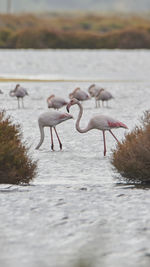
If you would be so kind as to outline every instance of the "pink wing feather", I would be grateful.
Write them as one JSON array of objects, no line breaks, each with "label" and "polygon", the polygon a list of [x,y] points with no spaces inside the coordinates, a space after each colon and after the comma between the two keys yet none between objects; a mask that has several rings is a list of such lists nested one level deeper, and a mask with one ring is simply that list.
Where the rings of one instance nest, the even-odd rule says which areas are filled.
[{"label": "pink wing feather", "polygon": [[108,121],[109,128],[110,127],[115,128],[119,128],[120,127],[128,129],[128,128],[124,123],[117,121],[116,122]]}]

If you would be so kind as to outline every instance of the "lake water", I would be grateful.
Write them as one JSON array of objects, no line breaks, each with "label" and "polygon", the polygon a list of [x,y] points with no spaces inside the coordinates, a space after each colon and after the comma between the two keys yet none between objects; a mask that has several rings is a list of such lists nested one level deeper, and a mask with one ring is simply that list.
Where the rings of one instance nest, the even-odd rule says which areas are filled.
[{"label": "lake water", "polygon": [[[86,126],[90,117],[97,113],[109,115],[127,124],[129,131],[137,124],[144,111],[150,108],[150,52],[146,50],[62,50],[0,50],[0,77],[11,78],[25,78],[29,80],[20,84],[28,89],[29,95],[24,99],[25,109],[17,109],[17,101],[9,96],[9,91],[14,88],[16,81],[0,82],[0,88],[4,93],[0,98],[0,108],[6,110],[6,115],[11,115],[13,122],[20,123],[24,139],[30,147],[30,156],[38,161],[38,174],[30,186],[16,186],[0,185],[0,217],[1,221],[0,228],[0,266],[7,267],[75,267],[79,259],[85,259],[92,263],[91,267],[150,267],[150,192],[148,188],[126,184],[111,164],[112,149],[116,146],[115,141],[109,133],[106,134],[107,148],[107,156],[103,157],[103,140],[101,132],[94,130],[84,134],[78,133],[75,129],[75,123],[78,113],[78,106],[70,108],[70,113],[74,116],[74,120],[69,120],[57,126],[57,129],[63,144],[63,150],[59,151],[56,138],[55,143],[56,151],[52,152],[50,148],[50,136],[49,129],[45,129],[45,140],[38,152],[35,148],[39,141],[40,135],[37,121],[40,114],[48,110],[46,100],[49,95],[53,93],[68,99],[68,94],[77,86],[86,91],[89,85],[94,82],[102,86],[111,92],[114,98],[110,103],[109,108],[103,107],[96,110],[93,98],[83,103],[84,112],[81,125]],[[120,141],[124,137],[125,129],[118,129],[113,131]],[[61,112],[66,112],[65,108],[61,108]],[[40,80],[32,82],[31,79]]]}]

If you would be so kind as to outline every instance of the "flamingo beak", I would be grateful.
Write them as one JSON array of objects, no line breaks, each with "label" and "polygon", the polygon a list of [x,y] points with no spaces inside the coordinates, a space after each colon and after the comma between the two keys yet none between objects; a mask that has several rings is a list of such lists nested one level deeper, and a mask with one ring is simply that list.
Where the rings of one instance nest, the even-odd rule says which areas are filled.
[{"label": "flamingo beak", "polygon": [[69,111],[71,104],[69,102],[66,107],[67,112],[69,113]]}]

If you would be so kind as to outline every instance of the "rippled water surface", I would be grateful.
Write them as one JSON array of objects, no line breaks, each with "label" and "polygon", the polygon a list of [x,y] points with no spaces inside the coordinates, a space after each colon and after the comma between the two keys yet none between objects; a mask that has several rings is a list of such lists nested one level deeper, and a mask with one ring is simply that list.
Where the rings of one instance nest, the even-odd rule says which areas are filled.
[{"label": "rippled water surface", "polygon": [[[116,146],[115,141],[109,133],[106,134],[107,144],[107,156],[103,157],[103,141],[101,132],[94,130],[84,134],[78,133],[75,129],[75,123],[78,113],[78,106],[69,109],[75,120],[69,120],[57,126],[57,129],[63,144],[63,151],[59,151],[57,140],[55,138],[55,152],[50,151],[50,137],[49,128],[45,129],[45,140],[38,152],[35,148],[39,141],[40,135],[37,121],[39,115],[47,110],[46,98],[53,93],[68,99],[68,95],[77,85],[86,91],[90,84],[96,81],[112,93],[114,98],[107,107],[96,109],[93,99],[83,103],[84,111],[81,126],[86,126],[90,117],[97,113],[109,115],[127,124],[130,130],[137,124],[144,111],[150,108],[150,52],[145,50],[123,51],[116,50],[110,51],[103,50],[99,51],[45,50],[19,50],[0,50],[0,57],[1,61],[0,68],[0,77],[21,77],[41,79],[42,82],[22,82],[21,84],[28,89],[29,95],[24,99],[25,109],[17,109],[17,101],[9,96],[9,90],[15,87],[16,82],[0,82],[0,88],[4,93],[0,98],[0,109],[5,109],[7,114],[11,115],[13,122],[21,124],[24,139],[30,147],[30,155],[38,161],[38,174],[30,186],[14,186],[0,185],[0,217],[1,221],[0,228],[0,266],[7,267],[73,267],[80,258],[85,258],[92,262],[92,266],[115,267],[150,267],[150,192],[148,188],[126,184],[111,164],[112,149]],[[119,140],[124,138],[125,129],[113,130]],[[42,78],[65,80],[60,82],[44,82]],[[61,112],[66,112],[64,107]]]}]

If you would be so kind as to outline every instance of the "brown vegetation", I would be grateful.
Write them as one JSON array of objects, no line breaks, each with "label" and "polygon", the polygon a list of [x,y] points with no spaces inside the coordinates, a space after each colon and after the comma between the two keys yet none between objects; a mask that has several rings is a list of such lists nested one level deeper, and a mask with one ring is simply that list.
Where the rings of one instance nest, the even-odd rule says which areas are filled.
[{"label": "brown vegetation", "polygon": [[12,123],[9,117],[5,118],[5,114],[4,112],[0,112],[0,183],[11,184],[26,184],[30,182],[28,181],[31,181],[35,175],[36,166],[36,162],[32,162],[32,161],[28,156],[28,150],[25,146],[21,141],[20,127],[21,126],[12,124]]},{"label": "brown vegetation", "polygon": [[150,22],[149,18],[145,18],[134,16],[109,16],[86,14],[70,14],[60,15],[56,14],[46,15],[47,14],[39,16],[31,15],[0,15],[0,48],[87,48],[91,49],[108,48],[150,48]]},{"label": "brown vegetation", "polygon": [[123,176],[130,179],[130,180],[144,182],[150,182],[150,111],[146,111],[142,119],[142,126],[138,127],[134,127],[136,128],[130,133],[126,135],[125,140],[121,143],[119,143],[117,148],[113,153],[112,163]]}]

